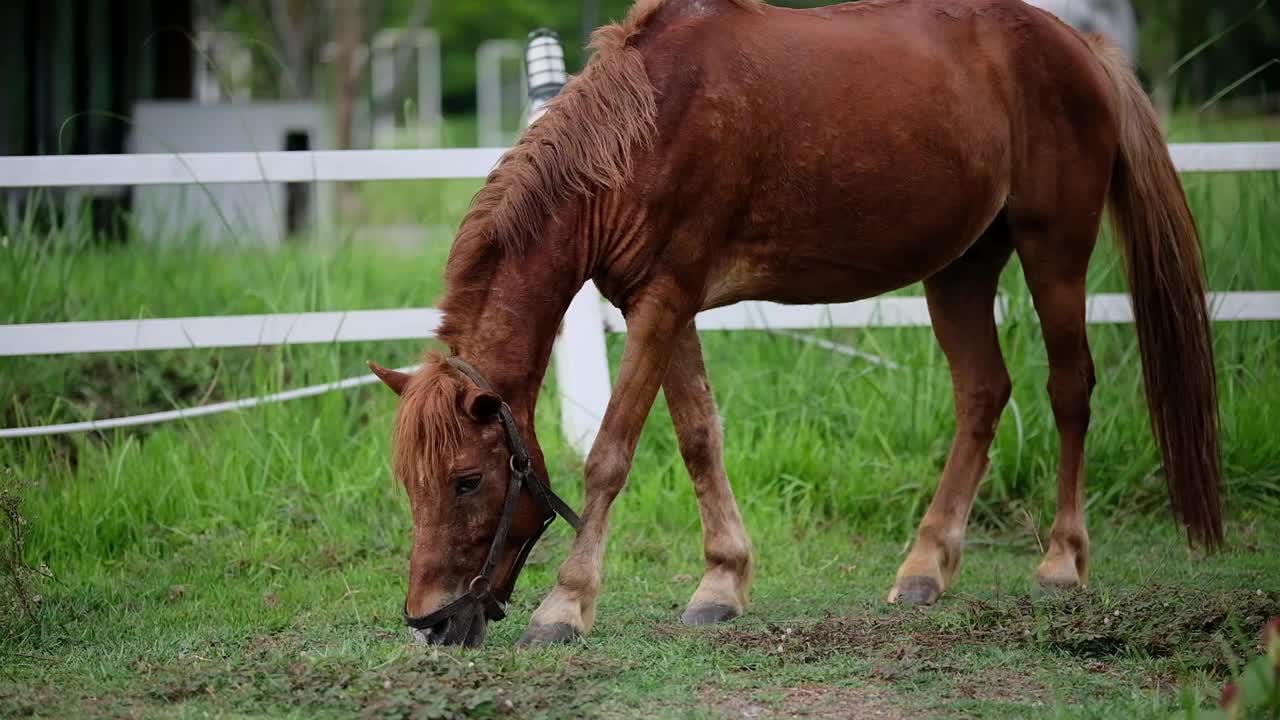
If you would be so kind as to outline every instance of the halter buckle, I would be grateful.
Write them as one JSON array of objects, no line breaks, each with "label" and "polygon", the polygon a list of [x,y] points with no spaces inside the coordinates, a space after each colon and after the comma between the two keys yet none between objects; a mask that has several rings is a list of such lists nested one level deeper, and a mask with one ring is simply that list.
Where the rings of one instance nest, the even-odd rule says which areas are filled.
[{"label": "halter buckle", "polygon": [[514,472],[522,475],[528,473],[531,467],[531,463],[530,459],[526,457],[520,458],[515,454],[511,454],[509,461],[509,467]]}]

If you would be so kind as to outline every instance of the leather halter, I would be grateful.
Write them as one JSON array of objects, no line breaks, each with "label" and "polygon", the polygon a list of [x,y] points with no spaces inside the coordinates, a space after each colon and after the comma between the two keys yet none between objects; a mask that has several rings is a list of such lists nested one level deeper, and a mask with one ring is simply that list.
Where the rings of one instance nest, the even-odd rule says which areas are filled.
[{"label": "leather halter", "polygon": [[[479,608],[488,622],[505,619],[505,604],[514,588],[515,583],[532,548],[557,516],[563,517],[577,532],[581,526],[581,518],[534,472],[527,446],[507,403],[503,401],[499,413],[510,452],[510,483],[498,527],[481,572],[470,582],[467,592],[449,603],[425,616],[414,617],[409,615],[406,602],[403,612],[405,622],[409,627],[420,630],[429,630],[452,617]],[[544,516],[541,526],[521,547],[510,573],[510,586],[501,598],[493,591],[492,582],[499,555],[513,523],[516,505],[523,489],[527,490],[541,508]],[[493,391],[492,387],[474,367],[457,357],[450,357],[447,362],[484,390]]]}]

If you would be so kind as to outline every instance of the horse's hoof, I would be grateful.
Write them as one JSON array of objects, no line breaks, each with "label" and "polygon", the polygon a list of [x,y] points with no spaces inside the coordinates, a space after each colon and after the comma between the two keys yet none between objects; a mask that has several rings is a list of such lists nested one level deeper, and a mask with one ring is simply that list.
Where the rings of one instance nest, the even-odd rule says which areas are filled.
[{"label": "horse's hoof", "polygon": [[1083,588],[1083,585],[1075,577],[1037,577],[1038,586],[1046,593],[1059,594],[1072,592]]},{"label": "horse's hoof", "polygon": [[567,644],[571,643],[581,638],[581,633],[571,625],[566,623],[555,623],[548,625],[530,624],[516,645],[521,648]]},{"label": "horse's hoof", "polygon": [[742,615],[737,609],[727,605],[716,603],[706,603],[689,607],[681,617],[681,622],[686,625],[693,626],[706,625],[730,621]]},{"label": "horse's hoof", "polygon": [[889,602],[907,606],[925,606],[933,604],[941,595],[942,589],[938,583],[932,578],[923,576],[911,576],[899,580],[890,595]]}]

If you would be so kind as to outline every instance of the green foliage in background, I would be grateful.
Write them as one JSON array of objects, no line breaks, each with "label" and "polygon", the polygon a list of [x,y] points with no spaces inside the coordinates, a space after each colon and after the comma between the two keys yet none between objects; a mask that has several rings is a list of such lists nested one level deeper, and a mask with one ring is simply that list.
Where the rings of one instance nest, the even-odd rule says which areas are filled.
[{"label": "green foliage in background", "polygon": [[1154,83],[1167,77],[1174,63],[1191,54],[1191,58],[1170,77],[1175,102],[1182,105],[1200,103],[1256,70],[1264,71],[1239,88],[1238,96],[1263,96],[1280,89],[1280,3],[1275,0],[1215,0],[1209,3],[1198,0],[1133,0],[1139,19],[1141,52],[1140,65]]},{"label": "green foliage in background", "polygon": [[[1175,105],[1199,104],[1254,71],[1266,69],[1237,89],[1237,96],[1252,97],[1274,93],[1280,86],[1280,2],[1271,0],[1131,0],[1138,17],[1140,52],[1137,62],[1149,85],[1170,84]],[[770,0],[772,4],[798,8],[832,5],[834,0]],[[1193,56],[1171,78],[1167,77],[1174,63],[1189,55]],[[1201,45],[1215,38],[1221,39],[1205,48]],[[1092,0],[1077,0],[1083,4]]]},{"label": "green foliage in background", "polygon": [[[595,16],[602,23],[623,18],[631,4],[630,0],[589,0],[566,2],[562,0],[498,0],[483,2],[432,0],[425,25],[436,31],[441,40],[444,106],[447,113],[470,111],[475,107],[475,53],[480,44],[490,39],[510,39],[523,42],[529,32],[544,27],[556,30],[564,41],[568,66],[573,71],[582,66],[588,29],[584,25],[584,7],[589,3],[594,7],[585,17]],[[291,89],[281,86],[287,82],[280,70],[284,60],[273,30],[269,8],[263,0],[232,0],[218,10],[213,18],[219,27],[239,34],[255,53],[255,95],[270,97],[290,94]],[[366,5],[366,37],[375,29],[403,27],[414,14],[418,0],[387,0]],[[323,97],[329,93],[324,84],[333,81],[327,76],[320,76],[318,94]]]},{"label": "green foliage in background", "polygon": [[[497,38],[513,39],[523,42],[528,33],[537,28],[546,27],[556,30],[564,41],[567,64],[572,73],[581,67],[585,59],[581,3],[562,0],[501,0],[497,2],[438,2],[429,24],[440,33],[442,39],[446,109],[460,110],[473,108],[475,98],[475,49],[484,41]],[[599,0],[599,18],[601,22],[623,18],[630,3],[626,0]],[[409,0],[401,0],[407,6]]]},{"label": "green foliage in background", "polygon": [[[1251,97],[1266,96],[1280,86],[1280,0],[1134,0],[1141,29],[1139,66],[1151,86],[1168,82],[1177,105],[1197,104],[1255,71],[1261,71],[1232,92],[1234,96]],[[570,71],[580,68],[584,59],[584,20],[594,17],[599,24],[622,18],[630,6],[630,0],[491,0],[482,2],[463,0],[434,0],[426,24],[440,34],[443,56],[443,87],[446,113],[472,111],[475,101],[475,50],[485,40],[501,38],[523,40],[529,31],[543,26],[557,30],[565,42]],[[263,98],[281,94],[280,52],[270,28],[269,12],[262,0],[233,0],[221,8],[216,21],[221,27],[241,34],[256,49],[256,84]],[[401,27],[413,15],[416,0],[388,0],[368,6],[375,15],[366,21],[377,27]],[[814,7],[835,4],[830,0],[772,0],[773,4],[791,7]],[[1175,62],[1193,52],[1195,56],[1167,77]],[[1197,52],[1202,44],[1215,38],[1220,40]]]}]

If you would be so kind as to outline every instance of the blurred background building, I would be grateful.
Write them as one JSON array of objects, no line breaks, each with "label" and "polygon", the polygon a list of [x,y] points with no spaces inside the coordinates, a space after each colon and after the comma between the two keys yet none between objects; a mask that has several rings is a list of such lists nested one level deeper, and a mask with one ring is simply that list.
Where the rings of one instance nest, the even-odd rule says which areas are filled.
[{"label": "blurred background building", "polygon": [[180,0],[133,0],[114,2],[99,0],[9,0],[0,4],[0,95],[5,112],[0,113],[0,154],[113,153],[123,152],[134,103],[148,99],[181,100],[192,98],[195,57],[188,39],[194,28],[194,5]]}]

